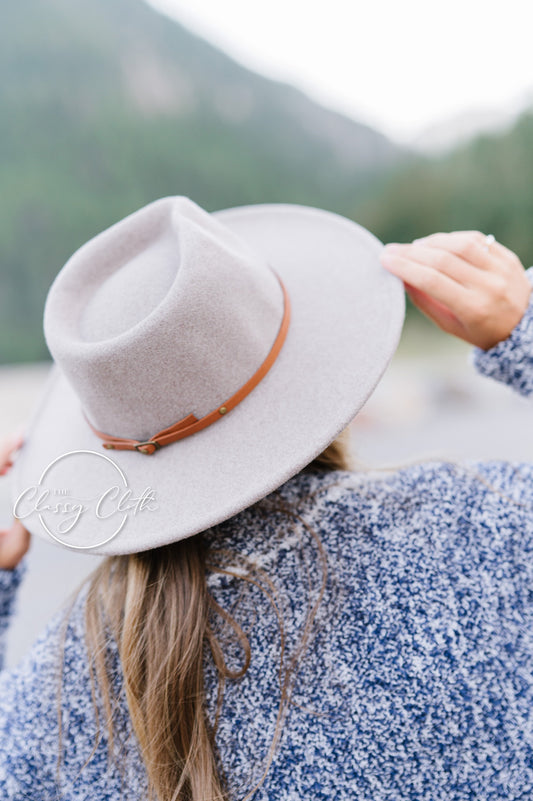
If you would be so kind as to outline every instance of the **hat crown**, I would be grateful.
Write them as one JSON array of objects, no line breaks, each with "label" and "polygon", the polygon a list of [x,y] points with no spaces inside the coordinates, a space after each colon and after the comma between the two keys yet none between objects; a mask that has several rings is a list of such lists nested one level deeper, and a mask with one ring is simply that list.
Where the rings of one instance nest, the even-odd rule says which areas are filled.
[{"label": "hat crown", "polygon": [[49,289],[44,316],[45,337],[52,356],[73,387],[89,420],[97,429],[117,436],[143,440],[191,413],[200,418],[220,405],[248,380],[266,357],[278,332],[283,314],[283,294],[278,280],[268,263],[227,227],[188,198],[181,196],[160,199],[137,211],[90,240],[71,256]]}]

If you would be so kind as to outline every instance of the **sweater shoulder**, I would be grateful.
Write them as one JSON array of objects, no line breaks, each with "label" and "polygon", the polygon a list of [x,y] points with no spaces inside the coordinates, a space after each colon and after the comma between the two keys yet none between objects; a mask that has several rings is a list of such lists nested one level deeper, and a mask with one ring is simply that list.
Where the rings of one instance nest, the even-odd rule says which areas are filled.
[{"label": "sweater shoulder", "polygon": [[385,547],[393,541],[398,547],[403,542],[406,547],[416,544],[421,549],[428,548],[428,542],[440,540],[448,547],[459,537],[467,537],[473,549],[477,547],[477,534],[481,528],[485,533],[485,543],[496,545],[506,533],[520,532],[525,544],[533,530],[531,515],[531,488],[533,480],[532,464],[497,460],[464,460],[460,461],[429,461],[413,463],[392,470],[320,471],[299,474],[280,488],[279,495],[298,510],[302,518],[317,527],[326,544],[340,549],[346,540],[351,554],[356,553],[365,532],[371,532],[374,543]]}]

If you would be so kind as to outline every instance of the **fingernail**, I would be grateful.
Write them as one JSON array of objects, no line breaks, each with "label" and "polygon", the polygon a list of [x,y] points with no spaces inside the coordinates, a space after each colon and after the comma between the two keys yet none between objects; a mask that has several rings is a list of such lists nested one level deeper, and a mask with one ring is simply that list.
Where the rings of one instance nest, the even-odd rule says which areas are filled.
[{"label": "fingernail", "polygon": [[400,250],[403,246],[399,243],[389,243],[384,246],[384,250],[388,252],[391,251],[391,252]]},{"label": "fingernail", "polygon": [[392,253],[389,254],[385,252],[382,256],[380,261],[383,267],[393,272],[398,269],[398,261],[399,257]]}]

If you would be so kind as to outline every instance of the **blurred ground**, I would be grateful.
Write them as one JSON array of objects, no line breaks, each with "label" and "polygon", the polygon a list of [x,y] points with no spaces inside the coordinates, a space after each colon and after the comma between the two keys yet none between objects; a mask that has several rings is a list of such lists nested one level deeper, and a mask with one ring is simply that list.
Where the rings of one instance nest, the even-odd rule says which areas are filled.
[{"label": "blurred ground", "polygon": [[[360,464],[370,467],[390,466],[423,457],[459,459],[465,457],[527,460],[531,459],[533,439],[532,428],[533,402],[515,394],[508,388],[478,375],[468,361],[469,346],[457,341],[446,341],[446,347],[441,347],[441,338],[423,355],[414,353],[409,337],[402,339],[402,345],[378,387],[352,425],[354,450]],[[9,632],[7,664],[12,666],[24,654],[49,619],[59,608],[69,593],[99,562],[99,557],[69,551],[34,537],[29,557],[29,569],[19,595],[18,614]],[[0,367],[0,438],[25,421],[38,395],[49,368],[48,364]],[[10,520],[9,478],[0,480],[0,526]]]}]

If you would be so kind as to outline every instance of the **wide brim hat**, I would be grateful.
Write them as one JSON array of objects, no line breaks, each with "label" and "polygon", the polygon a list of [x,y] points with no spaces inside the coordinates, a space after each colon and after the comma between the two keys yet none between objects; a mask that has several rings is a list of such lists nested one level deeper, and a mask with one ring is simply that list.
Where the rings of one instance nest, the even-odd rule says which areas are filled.
[{"label": "wide brim hat", "polygon": [[[405,302],[402,282],[380,266],[381,241],[359,224],[326,210],[291,204],[258,204],[208,213],[184,196],[161,198],[120,221],[82,246],[59,272],[47,295],[43,329],[54,363],[10,473],[13,508],[31,534],[88,554],[125,554],[154,548],[191,536],[225,520],[269,494],[311,462],[348,425],[373,392],[397,348],[404,320]],[[160,447],[121,446],[121,442],[145,443],[175,423],[206,419],[204,427]]]}]

